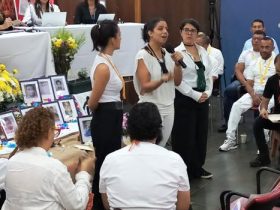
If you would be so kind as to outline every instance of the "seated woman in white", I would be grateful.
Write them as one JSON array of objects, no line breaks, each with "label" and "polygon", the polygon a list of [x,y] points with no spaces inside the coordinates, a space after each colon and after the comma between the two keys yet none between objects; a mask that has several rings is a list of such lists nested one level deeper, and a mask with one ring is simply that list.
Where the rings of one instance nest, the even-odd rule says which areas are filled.
[{"label": "seated woman in white", "polygon": [[50,4],[49,0],[35,0],[34,6],[33,4],[29,4],[29,5],[26,9],[24,17],[22,22],[26,23],[28,25],[34,25],[41,26],[42,24],[42,20],[41,20],[43,13],[48,12],[60,12],[60,10],[58,6],[54,4]]},{"label": "seated woman in white", "polygon": [[66,166],[58,160],[49,156],[48,151],[53,143],[55,132],[55,117],[53,113],[45,108],[41,107],[36,107],[25,114],[18,126],[15,137],[18,149],[16,153],[8,160],[5,177],[4,188],[6,192],[6,199],[1,210],[14,210],[18,209],[23,210],[66,210],[82,210],[86,208],[89,198],[89,194],[91,190],[91,184],[90,182],[92,170],[94,166],[94,159],[90,156],[80,160],[75,177],[75,184],[72,180]]}]

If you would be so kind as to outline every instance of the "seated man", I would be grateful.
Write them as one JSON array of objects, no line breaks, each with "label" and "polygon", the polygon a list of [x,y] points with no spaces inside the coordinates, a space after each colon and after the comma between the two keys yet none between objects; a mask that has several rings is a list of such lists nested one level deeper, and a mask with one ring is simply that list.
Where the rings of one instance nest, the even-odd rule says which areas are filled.
[{"label": "seated man", "polygon": [[[251,24],[251,28],[250,31],[251,29],[251,31],[253,35],[255,31],[260,30],[264,32],[265,32],[265,28],[264,21],[260,19],[256,19],[254,20],[253,20]],[[247,40],[244,44],[243,50],[241,51],[244,51],[252,48],[252,42],[251,38]],[[275,40],[272,37],[272,39],[274,43],[274,53],[277,55],[279,53],[278,46]]]},{"label": "seated man", "polygon": [[252,44],[253,48],[243,51],[239,57],[237,64],[235,66],[235,74],[238,80],[233,81],[232,83],[227,86],[224,92],[224,116],[225,124],[221,126],[218,130],[218,132],[225,132],[227,129],[227,127],[229,116],[233,103],[238,100],[240,93],[239,94],[240,87],[241,85],[246,86],[246,80],[248,67],[254,63],[260,56],[259,50],[260,46],[260,40],[266,36],[264,32],[259,30],[254,32],[252,39]]},{"label": "seated man", "polygon": [[274,94],[274,105],[275,103],[274,112],[276,114],[280,114],[280,82],[279,84],[280,78],[280,55],[278,54],[275,59],[274,63],[276,70],[276,74],[269,78],[265,86],[265,87],[260,108],[260,116],[255,120],[254,125],[254,129],[253,129],[256,142],[257,146],[259,150],[259,154],[255,159],[250,162],[250,167],[259,167],[264,166],[270,164],[269,152],[266,140],[265,141],[264,129],[276,130],[280,131],[280,123],[272,123],[268,118],[268,107],[269,101]]},{"label": "seated man", "polygon": [[129,135],[132,140],[132,144],[110,154],[106,157],[100,171],[100,192],[102,195],[104,205],[107,210],[112,209],[124,209],[129,210],[138,209],[145,210],[151,209],[188,210],[190,202],[190,189],[186,165],[180,156],[175,153],[155,144],[161,141],[162,133],[161,135],[162,122],[161,117],[157,108],[153,103],[146,102],[136,104],[131,110],[128,119],[128,131]]},{"label": "seated man", "polygon": [[242,114],[252,107],[258,107],[261,101],[261,96],[263,92],[267,79],[275,73],[275,67],[273,61],[275,56],[272,52],[274,48],[272,38],[266,37],[261,40],[260,51],[261,56],[256,61],[250,68],[248,71],[247,78],[246,89],[248,93],[244,94],[240,99],[233,104],[230,114],[228,124],[228,128],[226,132],[227,139],[224,142],[219,149],[221,151],[228,151],[237,148],[236,135],[236,130]]}]

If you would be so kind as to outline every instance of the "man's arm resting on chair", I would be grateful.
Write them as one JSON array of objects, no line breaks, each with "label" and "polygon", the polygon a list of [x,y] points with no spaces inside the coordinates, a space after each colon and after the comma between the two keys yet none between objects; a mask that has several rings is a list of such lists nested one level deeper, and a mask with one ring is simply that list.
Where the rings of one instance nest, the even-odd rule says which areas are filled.
[{"label": "man's arm resting on chair", "polygon": [[188,210],[190,205],[190,191],[178,191],[177,197],[176,210]]},{"label": "man's arm resting on chair", "polygon": [[268,110],[267,112],[269,101],[270,99],[263,97],[262,96],[262,101],[260,105],[260,116],[266,119],[268,118]]}]

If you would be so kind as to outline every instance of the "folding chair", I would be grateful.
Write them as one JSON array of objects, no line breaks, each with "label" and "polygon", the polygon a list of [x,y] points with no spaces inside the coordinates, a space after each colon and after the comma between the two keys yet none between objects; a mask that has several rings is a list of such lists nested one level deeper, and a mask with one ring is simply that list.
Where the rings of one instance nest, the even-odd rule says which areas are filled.
[{"label": "folding chair", "polygon": [[[257,182],[257,194],[254,194],[248,195],[237,192],[231,191],[232,190],[223,191],[220,195],[220,199],[221,209],[224,210],[237,210],[280,210],[279,206],[280,202],[280,180],[279,176],[277,180],[273,185],[271,191],[267,193],[261,194],[261,189],[260,182],[261,174],[264,170],[265,171],[271,172],[280,175],[280,171],[271,168],[265,167],[258,169],[256,176]],[[231,202],[233,196],[237,196],[239,198],[234,201],[231,204]]]}]

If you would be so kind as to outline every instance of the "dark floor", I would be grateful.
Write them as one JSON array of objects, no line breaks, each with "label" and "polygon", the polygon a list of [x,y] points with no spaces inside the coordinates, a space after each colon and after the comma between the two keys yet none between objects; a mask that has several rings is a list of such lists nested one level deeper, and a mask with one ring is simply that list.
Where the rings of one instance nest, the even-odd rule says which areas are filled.
[{"label": "dark floor", "polygon": [[[256,157],[256,153],[257,151],[252,132],[252,124],[254,119],[252,111],[249,111],[244,114],[244,119],[239,125],[239,135],[245,133],[247,134],[247,144],[240,144],[238,149],[227,152],[219,152],[218,147],[222,144],[225,139],[225,133],[218,133],[217,129],[221,124],[220,97],[214,97],[211,99],[212,117],[213,126],[211,126],[211,115],[209,120],[208,151],[205,166],[206,169],[213,173],[213,179],[207,180],[200,179],[191,181],[191,198],[193,210],[215,210],[220,208],[219,200],[219,196],[222,191],[229,189],[244,193],[256,193],[256,180],[255,176],[257,169],[251,168],[249,166],[249,161]],[[264,174],[265,180],[262,184],[267,191],[270,185],[271,186],[275,177],[269,176],[268,174]],[[276,168],[276,161],[274,161],[271,166]]]}]

